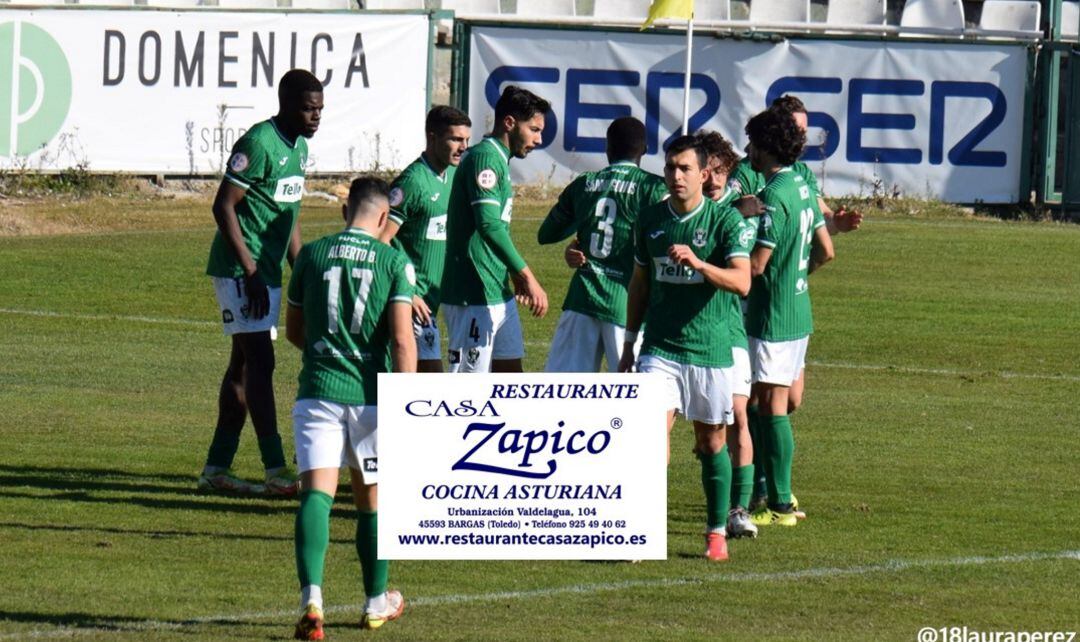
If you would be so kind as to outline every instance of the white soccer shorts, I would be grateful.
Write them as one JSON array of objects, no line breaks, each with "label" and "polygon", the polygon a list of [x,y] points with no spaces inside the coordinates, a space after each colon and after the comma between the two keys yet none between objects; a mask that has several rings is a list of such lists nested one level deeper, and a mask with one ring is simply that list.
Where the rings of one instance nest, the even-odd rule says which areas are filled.
[{"label": "white soccer shorts", "polygon": [[244,286],[244,278],[233,278],[211,277],[221,312],[224,332],[226,336],[243,333],[253,333],[269,331],[272,338],[276,339],[276,327],[280,312],[281,288],[269,287],[269,310],[267,315],[261,319],[252,319],[247,316],[248,301]]},{"label": "white soccer shorts", "polygon": [[674,409],[690,420],[710,424],[732,425],[734,421],[734,409],[728,379],[725,373],[725,369],[683,364],[656,355],[644,354],[639,358],[638,367],[639,372],[650,372],[662,374],[667,382],[668,394],[668,409]]},{"label": "white soccer shorts", "polygon": [[[626,331],[624,327],[610,322],[599,320],[581,313],[565,310],[560,316],[545,366],[545,372],[554,373],[560,372],[569,373],[600,372],[601,360],[606,358],[609,371],[616,373],[621,356]],[[643,333],[639,333],[638,340],[634,350],[635,358],[639,352]]]},{"label": "white soccer shorts", "polygon": [[441,339],[440,332],[435,318],[433,315],[430,325],[421,325],[414,317],[413,324],[414,336],[416,341],[419,361],[441,361]]},{"label": "white soccer shorts", "polygon": [[473,373],[490,372],[492,360],[521,359],[524,355],[524,346],[521,325],[515,300],[494,305],[459,306],[455,305],[443,305],[448,334],[448,366],[450,372],[464,372]]},{"label": "white soccer shorts", "polygon": [[752,371],[750,357],[748,351],[740,347],[736,346],[732,348],[732,354],[734,363],[731,367],[722,369],[729,382],[729,388],[734,395],[750,398],[752,383]]},{"label": "white soccer shorts", "polygon": [[772,342],[750,337],[749,342],[754,383],[765,383],[790,387],[798,378],[805,365],[805,358],[809,340],[809,336],[794,340],[779,342]]},{"label": "white soccer shorts", "polygon": [[304,472],[315,469],[349,467],[361,473],[365,484],[376,484],[378,475],[377,406],[349,405],[318,399],[301,399],[296,401],[293,411],[295,449],[299,471]]}]

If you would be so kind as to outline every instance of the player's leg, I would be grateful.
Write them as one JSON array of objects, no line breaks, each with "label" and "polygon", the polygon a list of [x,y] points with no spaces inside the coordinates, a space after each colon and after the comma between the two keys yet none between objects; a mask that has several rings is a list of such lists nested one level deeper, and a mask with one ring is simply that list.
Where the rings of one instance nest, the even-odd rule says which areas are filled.
[{"label": "player's leg", "polygon": [[356,549],[360,562],[366,599],[361,624],[362,629],[375,629],[400,616],[405,605],[400,592],[388,589],[389,561],[378,559],[378,497],[377,493],[378,471],[377,406],[349,406],[349,443],[346,450],[346,459],[350,468],[352,489],[357,510]]},{"label": "player's leg", "polygon": [[[617,372],[619,361],[620,361],[626,333],[625,327],[613,323],[597,321],[600,328],[600,333],[603,345],[603,349],[608,366],[609,372]],[[644,333],[640,331],[634,347],[635,360],[639,355]]]},{"label": "player's leg", "polygon": [[755,392],[759,400],[759,433],[766,473],[768,497],[768,506],[753,513],[752,520],[758,525],[777,524],[791,526],[797,523],[791,500],[791,474],[794,451],[794,442],[790,419],[787,414],[790,385],[797,378],[798,354],[798,341],[774,342],[752,341]]},{"label": "player's leg", "polygon": [[422,325],[414,319],[413,326],[418,352],[417,372],[432,373],[439,373],[443,372],[441,358],[441,339],[439,330],[434,314],[429,325]]},{"label": "player's leg", "polygon": [[301,489],[294,527],[296,564],[301,592],[300,608],[302,613],[295,630],[296,639],[322,640],[323,610],[323,597],[322,592],[325,558],[329,543],[329,524],[334,495],[337,488],[342,455],[346,441],[346,407],[340,404],[314,399],[301,399],[296,402],[293,412],[295,448],[300,475]]},{"label": "player's leg", "polygon": [[727,524],[727,535],[732,538],[749,537],[753,538],[757,536],[757,527],[750,521],[749,508],[755,481],[755,469],[754,465],[755,453],[749,430],[747,410],[748,395],[737,394],[733,396],[734,422],[727,431],[727,443],[732,469],[732,478],[729,510]]},{"label": "player's leg", "polygon": [[474,373],[491,371],[492,352],[495,323],[492,313],[493,306],[467,306],[443,305],[448,335],[448,367],[450,372]]},{"label": "player's leg", "polygon": [[802,404],[803,392],[805,388],[805,368],[800,368],[797,379],[793,382],[789,392],[787,415],[791,416]]},{"label": "player's leg", "polygon": [[601,349],[600,322],[586,315],[565,309],[560,316],[550,347],[544,371],[549,373],[554,372],[574,373],[599,371],[602,356]]},{"label": "player's leg", "polygon": [[728,372],[722,368],[682,365],[684,394],[687,418],[693,421],[695,436],[695,450],[701,466],[701,479],[706,502],[706,558],[713,561],[727,560],[726,525],[729,510],[732,476],[732,465],[727,449],[727,426],[733,424],[733,399]]},{"label": "player's leg", "polygon": [[491,353],[491,372],[501,372],[518,373],[523,372],[522,360],[525,352],[522,329],[516,301],[512,299],[504,303],[488,307],[493,320],[493,335]]},{"label": "player's leg", "polygon": [[675,420],[676,411],[684,411],[683,394],[683,387],[678,364],[658,356],[646,354],[640,357],[637,368],[639,372],[660,374],[665,382],[668,413],[666,415],[667,449],[667,463],[670,463],[670,446],[671,434]]},{"label": "player's leg", "polygon": [[241,349],[244,353],[245,367],[244,389],[249,413],[257,436],[260,453],[266,476],[266,492],[274,495],[291,496],[297,493],[297,479],[287,468],[281,437],[277,427],[276,404],[273,383],[273,375],[276,365],[273,343],[270,331],[237,334]]},{"label": "player's leg", "polygon": [[244,362],[243,353],[238,344],[237,338],[235,334],[230,338],[231,344],[230,359],[219,389],[217,423],[214,434],[198,484],[199,490],[223,490],[237,492],[249,492],[253,490],[252,484],[236,477],[230,471],[247,415],[247,409],[244,392]]}]

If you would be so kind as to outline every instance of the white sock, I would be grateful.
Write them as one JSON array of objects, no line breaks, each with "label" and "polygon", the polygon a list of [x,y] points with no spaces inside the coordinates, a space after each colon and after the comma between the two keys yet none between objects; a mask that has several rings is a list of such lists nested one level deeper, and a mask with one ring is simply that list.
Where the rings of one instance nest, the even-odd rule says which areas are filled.
[{"label": "white sock", "polygon": [[314,604],[321,610],[323,607],[323,599],[320,586],[316,585],[309,585],[301,588],[300,608],[303,612],[309,604]]},{"label": "white sock", "polygon": [[376,596],[367,597],[365,604],[365,612],[370,613],[377,613],[386,611],[388,607],[387,598],[387,593],[384,592]]},{"label": "white sock", "polygon": [[726,537],[726,527],[722,526],[718,526],[720,527],[716,527],[709,529],[707,529],[707,533],[718,533]]}]

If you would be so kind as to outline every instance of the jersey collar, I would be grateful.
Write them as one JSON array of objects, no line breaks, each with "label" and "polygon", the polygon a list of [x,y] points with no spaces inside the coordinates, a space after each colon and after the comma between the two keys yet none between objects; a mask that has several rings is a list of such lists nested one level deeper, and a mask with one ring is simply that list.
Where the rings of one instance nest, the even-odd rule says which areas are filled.
[{"label": "jersey collar", "polygon": [[419,160],[425,165],[435,178],[444,183],[446,182],[446,170],[441,174],[436,173],[434,169],[426,159],[425,154],[421,153]]},{"label": "jersey collar", "polygon": [[790,166],[785,166],[778,170],[771,178],[770,176],[766,182],[766,184],[770,183],[779,176],[786,173],[792,172],[793,168]]},{"label": "jersey collar", "polygon": [[681,214],[674,210],[669,199],[667,201],[667,207],[671,215],[680,223],[684,223],[694,217],[702,211],[707,203],[711,200],[703,195],[701,201],[697,207],[685,214]]},{"label": "jersey collar", "polygon": [[344,230],[344,233],[365,236],[375,239],[377,238],[374,235],[368,231],[358,227],[349,227]]},{"label": "jersey collar", "polygon": [[491,143],[500,154],[506,163],[509,164],[509,149],[493,136],[485,136],[482,142],[486,142]]},{"label": "jersey collar", "polygon": [[269,121],[274,130],[282,141],[283,142],[292,149],[296,148],[297,141],[295,140],[291,142],[288,139],[281,131],[278,127],[274,118],[272,116]]}]

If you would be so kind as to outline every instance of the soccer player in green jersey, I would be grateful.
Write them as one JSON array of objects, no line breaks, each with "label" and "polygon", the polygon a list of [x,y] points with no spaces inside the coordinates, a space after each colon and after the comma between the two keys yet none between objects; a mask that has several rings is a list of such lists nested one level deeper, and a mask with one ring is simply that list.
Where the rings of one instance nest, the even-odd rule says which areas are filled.
[{"label": "soccer player in green jersey", "polygon": [[609,166],[601,170],[582,174],[567,186],[539,229],[538,240],[541,244],[558,243],[574,234],[586,260],[572,277],[545,367],[546,372],[597,372],[605,355],[610,370],[616,371],[623,347],[626,319],[626,291],[633,269],[633,227],[640,210],[663,199],[668,192],[662,178],[640,169],[639,164],[646,147],[646,131],[643,123],[634,117],[623,117],[612,122],[607,131],[607,154]]},{"label": "soccer player in green jersey", "polygon": [[[730,292],[724,292],[731,313],[727,316],[732,345],[733,366],[724,370],[732,392],[734,421],[727,431],[727,445],[732,464],[732,483],[726,533],[728,538],[757,537],[758,529],[751,521],[748,509],[754,485],[754,451],[750,433],[747,411],[752,375],[742,307],[742,297]],[[705,149],[708,158],[709,176],[703,187],[706,196],[721,205],[763,209],[757,199],[739,199],[738,194],[728,186],[728,176],[740,159],[730,143],[715,131],[700,131],[695,134]],[[756,218],[747,218],[748,246],[753,247],[758,223]]]},{"label": "soccer player in green jersey", "polygon": [[349,466],[354,500],[357,510],[356,547],[361,563],[366,602],[360,626],[373,630],[401,615],[405,604],[399,591],[387,590],[388,562],[377,558],[377,376],[379,372],[415,372],[416,350],[412,321],[415,272],[406,255],[377,240],[389,214],[389,186],[379,178],[361,177],[352,182],[344,214],[346,229],[302,247],[288,288],[287,339],[304,352],[297,399],[293,412],[295,443],[302,488],[295,524],[296,561],[301,589],[301,617],[294,632],[297,639],[316,640],[323,639],[323,566],[329,542],[329,519],[343,461]]},{"label": "soccer player in green jersey", "polygon": [[471,121],[465,113],[450,106],[435,106],[428,112],[425,123],[426,149],[392,183],[390,193],[390,217],[380,239],[405,252],[417,269],[417,285],[413,301],[414,331],[418,346],[418,372],[441,372],[441,342],[436,317],[440,301],[441,283],[445,259],[447,212],[455,171],[468,145],[471,132]]},{"label": "soccer player in green jersey", "polygon": [[[492,133],[467,151],[455,174],[448,213],[446,255],[441,294],[448,334],[448,358],[450,372],[521,372],[524,346],[515,297],[537,317],[546,314],[548,306],[547,294],[514,246],[508,229],[512,218],[513,192],[509,169],[510,157],[523,158],[540,143],[549,103],[529,91],[508,85],[495,105],[495,121]],[[508,286],[508,275],[514,288]]]},{"label": "soccer player in green jersey", "polygon": [[[198,485],[199,489],[244,492],[260,491],[276,495],[295,495],[297,488],[295,475],[288,470],[278,429],[272,376],[275,365],[273,344],[279,312],[283,261],[287,258],[291,265],[301,247],[298,219],[308,153],[306,140],[318,130],[323,104],[322,84],[308,71],[294,69],[283,75],[278,86],[279,110],[276,116],[252,126],[235,144],[212,208],[219,229],[213,239],[206,273],[212,277],[226,334],[231,338],[231,357],[219,390],[217,426]],[[265,484],[252,486],[230,471],[247,414],[251,414],[265,471]]]},{"label": "soccer player in green jersey", "polygon": [[732,468],[726,449],[726,429],[733,421],[732,393],[724,369],[733,365],[729,315],[734,313],[725,293],[746,294],[750,286],[750,245],[754,230],[734,208],[722,206],[703,196],[702,188],[709,175],[706,152],[698,137],[684,136],[673,141],[666,152],[665,177],[671,199],[649,207],[639,214],[635,235],[635,268],[628,291],[627,329],[619,371],[632,370],[636,333],[645,325],[638,370],[662,374],[669,386],[667,424],[670,451],[670,433],[677,410],[693,423],[706,501],[706,558],[716,561],[728,559],[725,528],[728,513]]},{"label": "soccer player in green jersey", "polygon": [[747,320],[755,395],[759,401],[759,443],[766,474],[768,504],[752,513],[752,521],[759,526],[773,524],[792,526],[798,524],[791,492],[791,472],[794,443],[788,408],[789,389],[803,369],[809,336],[813,331],[808,274],[834,257],[831,238],[814,206],[815,193],[803,177],[792,168],[805,146],[805,134],[790,117],[774,110],[766,110],[749,121],[745,129],[750,141],[748,149],[753,167],[765,176],[766,184],[759,197],[767,210],[761,217],[757,240],[751,259],[754,281],[748,301]]}]

